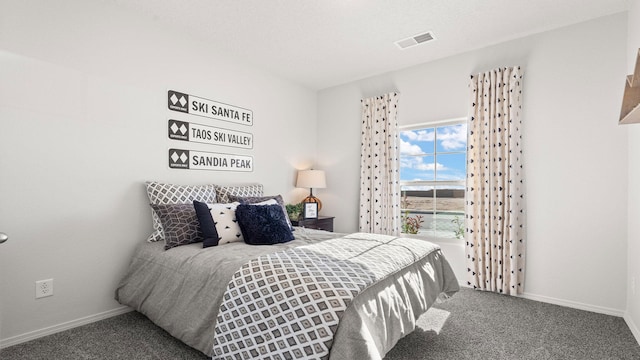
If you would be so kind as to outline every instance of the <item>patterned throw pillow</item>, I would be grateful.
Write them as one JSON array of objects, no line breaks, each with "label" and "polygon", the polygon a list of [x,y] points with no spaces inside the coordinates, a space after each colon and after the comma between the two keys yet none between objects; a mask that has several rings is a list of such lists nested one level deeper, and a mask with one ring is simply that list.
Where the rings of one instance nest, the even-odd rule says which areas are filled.
[{"label": "patterned throw pillow", "polygon": [[214,221],[219,240],[218,245],[234,242],[244,241],[241,230],[236,219],[236,207],[241,204],[236,202],[224,204],[220,203],[216,204],[208,204],[213,221]]},{"label": "patterned throw pillow", "polygon": [[203,241],[203,237],[201,233],[197,216],[192,204],[160,204],[151,206],[159,218],[163,228],[165,241],[165,250],[178,246]]},{"label": "patterned throw pillow", "polygon": [[280,205],[285,216],[286,221],[288,225],[292,231],[294,230],[287,213],[285,205],[283,199],[281,195],[269,196],[261,196],[243,197],[231,195],[228,198],[232,201],[236,201],[242,204],[254,204],[263,202],[268,200],[273,199]]},{"label": "patterned throw pillow", "polygon": [[[155,182],[145,182],[148,197],[151,205],[182,204],[192,204],[193,199],[207,203],[216,203],[216,196],[215,188],[214,184],[204,185],[188,186],[182,185],[166,184]],[[155,210],[152,210],[152,215],[154,231],[148,238],[147,241],[159,241],[164,239],[163,227]]]},{"label": "patterned throw pillow", "polygon": [[286,221],[286,217],[279,204],[267,205],[254,205],[242,204],[237,206],[236,215],[238,221],[246,243],[252,245],[262,245],[282,243],[294,240],[294,236]]},{"label": "patterned throw pillow", "polygon": [[229,203],[233,201],[229,197],[230,195],[235,196],[242,197],[246,197],[263,196],[263,184],[249,184],[251,185],[227,186],[223,186],[215,185],[215,189],[217,196],[217,203]]}]

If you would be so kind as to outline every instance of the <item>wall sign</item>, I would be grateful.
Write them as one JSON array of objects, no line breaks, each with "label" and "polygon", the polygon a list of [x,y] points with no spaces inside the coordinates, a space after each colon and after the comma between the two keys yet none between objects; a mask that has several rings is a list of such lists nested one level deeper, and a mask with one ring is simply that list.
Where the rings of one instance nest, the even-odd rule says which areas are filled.
[{"label": "wall sign", "polygon": [[248,149],[253,149],[253,135],[249,133],[214,127],[210,126],[170,119],[168,122],[168,136],[170,139],[215,145],[219,145]]},{"label": "wall sign", "polygon": [[230,122],[249,126],[253,126],[253,111],[251,110],[219,102],[172,90],[168,90],[168,108],[171,110]]},{"label": "wall sign", "polygon": [[249,172],[253,171],[253,157],[251,156],[228,154],[178,149],[169,149],[169,167],[175,169],[205,170],[224,171],[230,171]]}]

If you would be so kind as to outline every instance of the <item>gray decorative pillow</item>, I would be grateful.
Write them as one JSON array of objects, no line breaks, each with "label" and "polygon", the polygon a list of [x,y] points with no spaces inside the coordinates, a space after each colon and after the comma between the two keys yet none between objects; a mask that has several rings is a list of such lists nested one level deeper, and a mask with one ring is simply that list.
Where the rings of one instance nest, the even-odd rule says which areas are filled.
[{"label": "gray decorative pillow", "polygon": [[281,195],[267,196],[249,196],[245,197],[230,195],[229,197],[230,201],[236,201],[242,204],[255,204],[263,202],[272,199],[276,200],[277,204],[280,205],[283,211],[287,224],[292,231],[294,230],[287,213],[285,204]]},{"label": "gray decorative pillow", "polygon": [[[216,194],[214,184],[202,185],[182,185],[166,184],[155,182],[145,182],[148,197],[151,205],[184,204],[189,204],[193,207],[193,200],[209,203],[216,203]],[[152,215],[154,231],[148,238],[147,241],[159,241],[164,240],[163,226],[155,210],[152,210]]]},{"label": "gray decorative pillow", "polygon": [[228,203],[233,201],[228,196],[248,197],[263,196],[263,184],[246,184],[248,185],[227,186],[223,186],[215,185],[215,189],[217,197],[217,202],[222,203]]},{"label": "gray decorative pillow", "polygon": [[178,246],[203,241],[203,236],[200,228],[198,219],[193,204],[163,204],[159,205],[150,205],[158,216],[163,227],[165,243],[165,250]]}]

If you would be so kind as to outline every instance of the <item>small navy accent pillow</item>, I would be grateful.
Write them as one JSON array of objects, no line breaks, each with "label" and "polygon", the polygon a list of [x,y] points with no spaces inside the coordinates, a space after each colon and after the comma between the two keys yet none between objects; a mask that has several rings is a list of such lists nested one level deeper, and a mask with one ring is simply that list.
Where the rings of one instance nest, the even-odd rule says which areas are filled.
[{"label": "small navy accent pillow", "polygon": [[193,203],[203,237],[204,237],[203,244],[203,248],[214,246],[217,246],[220,239],[216,229],[215,223],[211,215],[210,208],[206,203],[194,200]]},{"label": "small navy accent pillow", "polygon": [[251,245],[268,245],[272,244],[283,243],[294,240],[293,234],[285,218],[285,215],[280,205],[276,204],[270,205],[255,205],[239,204],[236,209],[236,217],[240,226],[245,242]]}]

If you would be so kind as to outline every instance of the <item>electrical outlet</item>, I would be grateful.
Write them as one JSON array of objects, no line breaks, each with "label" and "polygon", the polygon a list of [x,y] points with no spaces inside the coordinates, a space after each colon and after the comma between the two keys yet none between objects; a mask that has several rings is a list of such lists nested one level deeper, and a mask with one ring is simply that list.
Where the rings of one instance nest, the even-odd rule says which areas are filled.
[{"label": "electrical outlet", "polygon": [[51,296],[53,295],[53,279],[47,279],[45,280],[40,280],[35,282],[35,295],[36,299],[39,298]]}]

